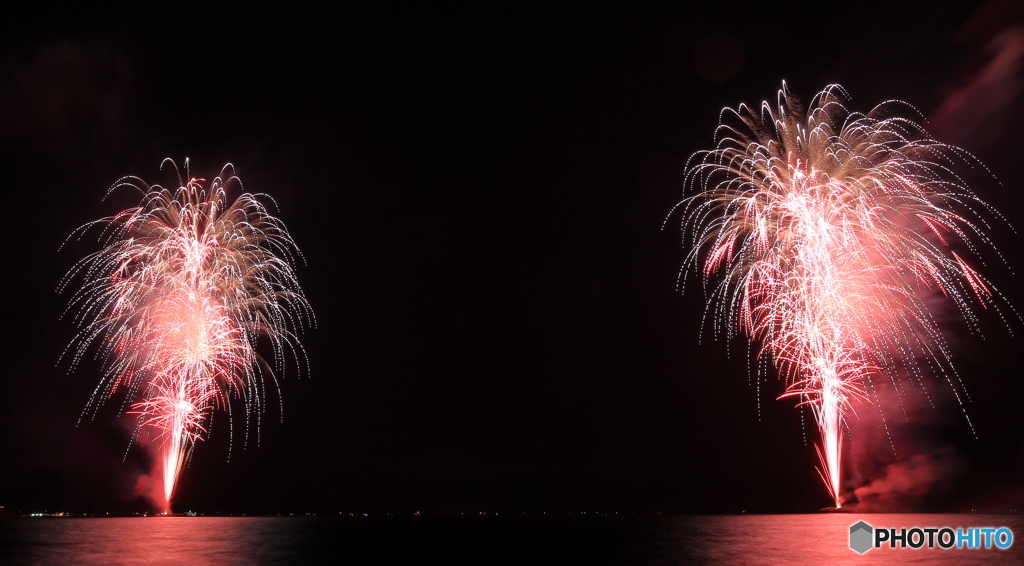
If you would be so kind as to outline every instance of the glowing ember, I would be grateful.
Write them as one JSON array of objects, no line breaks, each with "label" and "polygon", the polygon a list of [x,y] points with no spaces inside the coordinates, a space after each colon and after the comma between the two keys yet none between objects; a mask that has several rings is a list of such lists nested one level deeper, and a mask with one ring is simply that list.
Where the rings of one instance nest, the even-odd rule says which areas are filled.
[{"label": "glowing ember", "polygon": [[992,212],[953,172],[954,167],[971,159],[964,151],[932,140],[915,122],[885,113],[894,103],[885,103],[867,114],[852,113],[845,108],[846,93],[836,84],[817,94],[807,110],[782,87],[776,107],[725,109],[715,150],[695,153],[686,177],[686,190],[695,192],[676,207],[683,210],[684,243],[689,249],[684,269],[698,273],[712,298],[708,309],[716,329],[730,338],[740,332],[761,343],[759,359],[770,359],[787,383],[782,397],[794,397],[812,409],[820,432],[820,475],[839,508],[843,429],[854,398],[864,398],[873,377],[895,381],[899,372],[920,375],[926,365],[945,376],[960,399],[946,348],[925,300],[937,290],[953,301],[974,329],[973,301],[992,307],[995,288],[963,258],[975,255],[978,241],[991,246],[980,211]]},{"label": "glowing ember", "polygon": [[242,187],[229,164],[206,188],[203,179],[189,177],[187,160],[184,181],[179,174],[177,190],[148,185],[136,178],[123,178],[109,190],[132,186],[142,194],[141,205],[80,227],[73,235],[80,235],[97,226],[104,248],[80,261],[66,276],[62,288],[75,278],[85,280],[70,301],[81,329],[72,348],[75,366],[93,343],[100,339],[105,347],[106,372],[85,410],[94,415],[101,403],[124,387],[137,421],[136,436],[146,430],[159,444],[166,507],[168,511],[177,478],[191,448],[207,434],[214,407],[231,411],[230,397],[240,398],[245,406],[247,439],[250,420],[258,424],[258,415],[265,410],[267,381],[278,387],[273,369],[256,351],[258,339],[266,339],[281,372],[285,351],[301,355],[301,347],[292,331],[312,324],[312,313],[293,272],[296,248],[283,223],[269,214],[256,195],[243,193],[230,203],[226,193],[229,186]]}]

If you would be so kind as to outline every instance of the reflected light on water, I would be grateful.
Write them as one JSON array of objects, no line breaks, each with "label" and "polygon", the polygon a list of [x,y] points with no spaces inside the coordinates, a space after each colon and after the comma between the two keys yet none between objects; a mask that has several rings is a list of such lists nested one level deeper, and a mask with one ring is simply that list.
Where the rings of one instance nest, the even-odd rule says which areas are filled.
[{"label": "reflected light on water", "polygon": [[[233,564],[272,564],[299,563],[303,557],[289,542],[302,535],[292,526],[269,518],[189,517],[152,517],[148,518],[128,518],[9,520],[8,524],[27,523],[22,530],[29,543],[0,561],[23,558],[25,564],[154,565],[177,564],[210,565]],[[0,559],[5,556],[0,545]]]},{"label": "reflected light on water", "polygon": [[1024,536],[1024,515],[900,514],[840,514],[792,515],[593,517],[482,517],[296,518],[184,517],[65,519],[0,519],[0,564],[160,565],[171,564],[217,565],[222,564],[402,564],[432,562],[448,564],[540,564],[689,565],[734,564],[745,565],[942,564],[999,566],[1024,563],[1024,542],[1015,541],[1009,549],[873,548],[862,556],[849,549],[849,527],[859,521],[883,528],[944,527],[1009,527],[1017,538]]},{"label": "reflected light on water", "polygon": [[875,527],[903,529],[937,527],[963,528],[980,527],[1009,527],[1016,537],[1024,535],[1024,515],[922,514],[882,514],[838,513],[834,514],[724,516],[693,516],[675,517],[656,527],[646,539],[657,543],[649,547],[647,564],[725,564],[876,565],[941,564],[960,565],[983,564],[991,566],[1024,564],[1024,545],[1016,543],[1008,549],[973,549],[912,548],[892,548],[886,543],[861,555],[849,549],[849,526],[862,520]]}]

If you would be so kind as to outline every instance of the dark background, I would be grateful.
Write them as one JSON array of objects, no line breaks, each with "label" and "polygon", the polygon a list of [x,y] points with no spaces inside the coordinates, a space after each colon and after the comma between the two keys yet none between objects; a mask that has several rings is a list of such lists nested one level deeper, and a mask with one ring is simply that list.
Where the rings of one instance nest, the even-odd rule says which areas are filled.
[{"label": "dark background", "polygon": [[[175,507],[209,513],[567,511],[673,512],[810,511],[830,503],[816,472],[811,421],[787,401],[774,401],[783,384],[749,378],[745,341],[726,343],[699,329],[705,303],[698,287],[681,295],[675,284],[684,255],[677,217],[661,226],[681,194],[686,158],[711,146],[721,107],[773,99],[783,80],[805,100],[831,82],[845,85],[859,111],[889,99],[907,100],[927,116],[934,135],[978,155],[1000,181],[971,173],[972,186],[1016,226],[1024,226],[1019,168],[1024,147],[1024,18],[1013,2],[867,2],[835,8],[717,3],[700,7],[638,3],[622,8],[480,7],[429,8],[377,3],[365,10],[253,9],[136,11],[40,8],[34,16],[5,18],[0,39],[0,146],[5,337],[0,380],[0,503],[30,511],[129,512],[148,508],[132,490],[149,457],[132,447],[115,399],[95,419],[76,422],[102,372],[90,362],[72,373],[57,359],[76,331],[56,290],[65,271],[95,247],[85,242],[57,250],[76,227],[134,204],[128,192],[102,200],[106,188],[124,174],[170,184],[160,159],[189,160],[193,175],[210,178],[231,161],[249,191],[270,193],[307,260],[298,275],[317,316],[318,327],[302,337],[312,366],[306,375],[289,371],[282,381],[283,416],[274,407],[263,416],[261,440],[244,448],[239,434],[229,455],[226,414],[216,414],[212,438],[199,446],[181,481]],[[949,327],[974,433],[944,383],[931,387],[937,406],[902,430],[898,450],[857,464],[848,489],[885,475],[885,465],[911,462],[916,454],[943,454],[941,466],[902,505],[916,510],[1024,509],[1024,454],[1020,338],[1024,325],[984,312],[982,337],[950,318]],[[985,268],[1014,305],[1024,305],[1020,279],[996,261]],[[1020,234],[997,227],[997,244],[1011,266],[1024,270]]]}]

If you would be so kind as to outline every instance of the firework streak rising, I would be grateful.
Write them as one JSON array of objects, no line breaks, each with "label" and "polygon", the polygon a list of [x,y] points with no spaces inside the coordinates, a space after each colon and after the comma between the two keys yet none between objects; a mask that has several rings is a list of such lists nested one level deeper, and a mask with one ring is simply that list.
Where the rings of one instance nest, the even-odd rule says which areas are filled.
[{"label": "firework streak rising", "polygon": [[682,211],[684,246],[689,249],[683,270],[697,273],[711,297],[707,314],[715,330],[729,338],[741,332],[760,344],[759,365],[771,361],[785,380],[785,396],[811,408],[820,432],[819,472],[838,508],[841,504],[841,461],[843,433],[854,399],[871,400],[876,380],[887,380],[898,390],[898,375],[920,382],[925,371],[935,372],[948,380],[959,401],[963,393],[934,315],[924,300],[939,291],[955,304],[972,329],[978,330],[972,304],[996,308],[997,291],[970,263],[978,259],[978,243],[991,248],[985,216],[1000,216],[971,192],[953,166],[980,164],[963,150],[936,142],[916,122],[888,113],[895,101],[886,102],[865,115],[848,111],[843,104],[849,96],[836,84],[819,93],[806,109],[782,87],[775,110],[766,102],[759,108],[724,109],[715,150],[695,153],[687,167],[686,188],[691,194],[675,208]]},{"label": "firework streak rising", "polygon": [[[141,205],[80,227],[73,237],[97,229],[103,249],[81,260],[66,276],[61,289],[74,280],[84,281],[69,303],[81,330],[70,347],[75,367],[94,342],[101,342],[105,373],[84,411],[94,416],[100,404],[121,389],[127,390],[126,400],[137,419],[135,438],[144,433],[157,442],[163,485],[164,508],[169,511],[176,480],[194,445],[208,434],[214,408],[225,409],[232,424],[231,398],[240,399],[245,409],[246,441],[253,423],[258,441],[260,415],[267,405],[267,388],[273,387],[280,398],[275,369],[282,374],[286,354],[305,361],[305,356],[293,332],[313,325],[312,313],[293,272],[298,250],[282,222],[268,213],[258,198],[266,196],[243,193],[229,203],[227,188],[241,185],[230,164],[206,187],[203,179],[189,177],[186,159],[184,180],[171,160],[164,160],[178,171],[178,189],[170,190],[129,176],[120,180],[107,193],[126,186],[142,193]],[[256,350],[258,340],[266,340],[276,362],[273,368]]]}]

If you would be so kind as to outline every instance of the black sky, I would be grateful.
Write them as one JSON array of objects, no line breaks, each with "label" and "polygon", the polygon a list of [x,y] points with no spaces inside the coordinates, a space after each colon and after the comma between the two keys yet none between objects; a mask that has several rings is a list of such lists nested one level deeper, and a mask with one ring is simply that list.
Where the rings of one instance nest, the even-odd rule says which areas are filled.
[{"label": "black sky", "polygon": [[[75,227],[133,204],[125,194],[101,200],[107,187],[125,174],[169,183],[158,170],[161,158],[190,159],[193,175],[211,177],[232,161],[247,190],[271,194],[307,261],[298,275],[317,316],[318,328],[302,337],[312,365],[308,375],[286,374],[282,386],[284,410],[263,415],[261,442],[228,450],[227,420],[220,413],[183,477],[176,506],[214,512],[562,510],[581,511],[807,511],[829,503],[813,468],[816,459],[792,403],[777,400],[780,382],[749,383],[744,342],[700,341],[701,293],[680,294],[675,285],[683,255],[677,223],[661,224],[681,195],[684,165],[690,153],[710,147],[721,107],[772,99],[782,80],[806,100],[830,82],[844,84],[859,111],[889,99],[904,99],[935,120],[930,128],[944,141],[965,147],[989,166],[1001,184],[981,176],[974,189],[1018,227],[1024,226],[1019,168],[1024,142],[1024,56],[1014,54],[1024,21],[1011,3],[884,2],[837,8],[647,5],[581,10],[480,5],[445,9],[374,3],[372,8],[130,12],[50,11],[3,22],[0,58],[0,162],[3,166],[6,336],[0,387],[0,502],[30,510],[115,511],[141,508],[130,490],[147,457],[132,449],[112,402],[93,420],[75,424],[101,373],[94,363],[71,373],[56,361],[75,331],[55,290],[65,270],[93,248],[84,243],[57,250]],[[946,386],[934,386],[938,406],[906,433],[907,447],[889,463],[923,452],[948,454],[943,479],[910,504],[916,509],[1024,506],[1024,455],[1020,339],[986,314],[984,340],[951,323],[957,366],[968,389],[976,439]],[[988,268],[1014,304],[1024,305],[1021,281],[995,262]],[[1016,270],[1024,270],[1020,235],[1002,229],[998,244]]]}]

